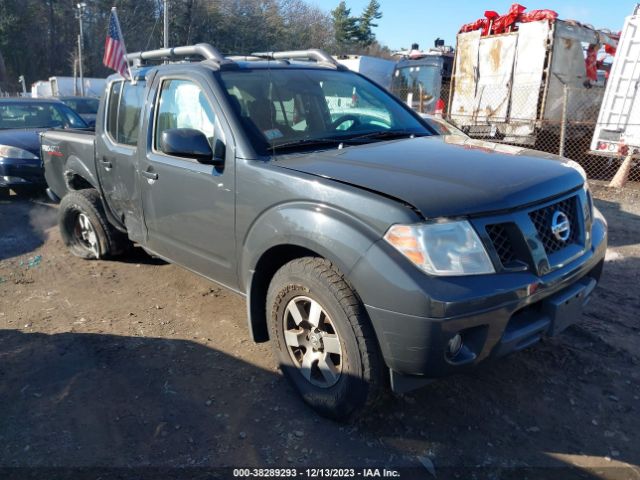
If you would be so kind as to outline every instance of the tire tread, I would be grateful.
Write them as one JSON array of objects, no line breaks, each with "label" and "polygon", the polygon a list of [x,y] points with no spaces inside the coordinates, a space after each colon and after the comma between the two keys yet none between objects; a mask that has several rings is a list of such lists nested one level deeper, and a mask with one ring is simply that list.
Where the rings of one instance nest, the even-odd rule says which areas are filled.
[{"label": "tire tread", "polygon": [[[377,403],[384,391],[384,365],[378,345],[376,336],[365,309],[361,300],[340,271],[330,260],[320,257],[303,257],[293,260],[283,266],[273,277],[272,284],[283,284],[291,275],[306,274],[321,279],[338,302],[345,313],[349,326],[354,334],[358,347],[358,352],[362,368],[362,377],[368,386],[366,400],[360,412],[365,411]],[[352,416],[357,416],[358,412],[353,412]]]},{"label": "tire tread", "polygon": [[60,204],[60,225],[61,231],[64,227],[64,216],[68,209],[73,205],[77,205],[84,209],[90,210],[94,217],[97,218],[101,232],[96,232],[100,235],[104,234],[105,251],[101,253],[101,257],[114,257],[126,251],[129,241],[125,235],[114,228],[108,220],[105,212],[100,193],[96,189],[90,188],[91,189],[74,190],[67,193],[63,198]]}]

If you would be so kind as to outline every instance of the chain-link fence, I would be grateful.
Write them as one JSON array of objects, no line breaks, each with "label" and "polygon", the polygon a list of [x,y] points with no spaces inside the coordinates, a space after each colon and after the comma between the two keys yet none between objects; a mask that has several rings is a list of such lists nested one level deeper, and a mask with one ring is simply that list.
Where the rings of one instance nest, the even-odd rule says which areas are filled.
[{"label": "chain-link fence", "polygon": [[[623,145],[620,133],[613,140],[605,136],[603,141],[600,135],[594,141],[594,132],[598,126],[598,116],[604,93],[604,86],[577,83],[565,84],[559,78],[549,82],[527,83],[520,82],[513,86],[508,80],[502,85],[495,81],[465,85],[464,79],[458,79],[458,83],[452,83],[452,90],[445,109],[444,118],[473,138],[515,145],[561,155],[576,161],[584,168],[590,179],[609,181],[616,174],[629,151],[629,146]],[[622,116],[611,117],[616,123],[603,126],[609,132],[628,132],[640,126],[628,123],[629,117]],[[634,157],[627,175],[628,182],[640,182],[640,162]]]}]

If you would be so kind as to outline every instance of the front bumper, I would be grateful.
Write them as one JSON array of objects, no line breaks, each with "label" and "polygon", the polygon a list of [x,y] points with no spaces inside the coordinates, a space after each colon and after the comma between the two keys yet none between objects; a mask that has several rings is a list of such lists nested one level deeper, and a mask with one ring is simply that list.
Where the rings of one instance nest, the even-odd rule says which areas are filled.
[{"label": "front bumper", "polygon": [[46,181],[44,177],[44,171],[40,160],[31,160],[7,158],[0,158],[0,187],[38,187],[46,185]]},{"label": "front bumper", "polygon": [[[501,356],[527,347],[537,342],[544,335],[555,335],[580,318],[581,308],[589,301],[589,296],[601,276],[607,244],[606,223],[597,217],[591,226],[592,237],[589,247],[582,255],[561,267],[542,275],[530,271],[504,272],[491,275],[460,277],[430,277],[394,257],[395,253],[382,243],[374,245],[353,270],[350,277],[362,297],[376,333],[385,360],[392,373],[392,387],[397,391],[406,391],[413,378],[430,379],[461,372],[491,356]],[[448,343],[457,334],[461,335],[464,347],[452,358],[448,351]],[[372,278],[383,279],[381,284],[371,286]],[[396,305],[391,309],[380,305]],[[365,287],[360,289],[361,280]]]}]

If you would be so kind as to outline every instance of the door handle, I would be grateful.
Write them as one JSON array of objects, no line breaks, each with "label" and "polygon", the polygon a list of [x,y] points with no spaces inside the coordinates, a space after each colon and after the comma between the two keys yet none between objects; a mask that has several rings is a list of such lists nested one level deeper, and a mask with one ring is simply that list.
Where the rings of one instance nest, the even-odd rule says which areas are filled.
[{"label": "door handle", "polygon": [[150,171],[143,171],[142,174],[145,177],[152,180],[157,180],[158,178],[158,174],[154,172]]},{"label": "door handle", "polygon": [[112,167],[112,162],[107,159],[103,157],[101,160],[101,163],[105,169],[111,169]]}]

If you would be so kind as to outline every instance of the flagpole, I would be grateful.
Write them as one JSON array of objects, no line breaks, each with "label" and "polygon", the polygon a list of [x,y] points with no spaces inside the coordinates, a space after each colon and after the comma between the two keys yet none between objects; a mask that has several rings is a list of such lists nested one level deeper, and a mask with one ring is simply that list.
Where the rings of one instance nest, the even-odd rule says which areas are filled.
[{"label": "flagpole", "polygon": [[127,52],[123,34],[122,33],[120,24],[119,19],[117,15],[117,9],[115,6],[111,9],[114,14],[119,36],[122,42],[122,46],[124,51],[124,56],[131,81],[134,86],[136,82],[131,72],[129,61],[127,57]]}]

